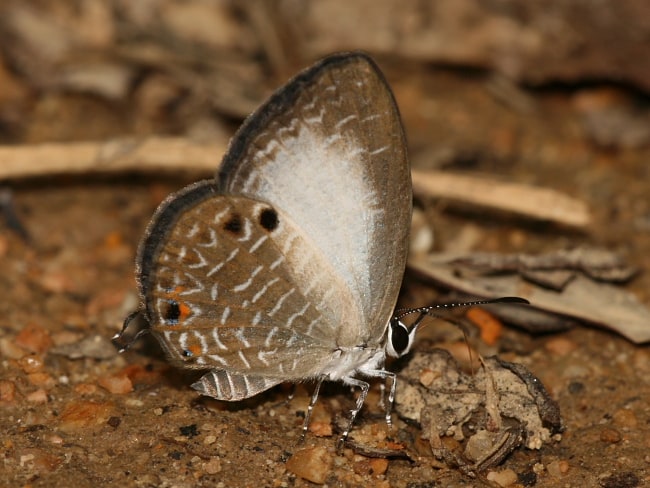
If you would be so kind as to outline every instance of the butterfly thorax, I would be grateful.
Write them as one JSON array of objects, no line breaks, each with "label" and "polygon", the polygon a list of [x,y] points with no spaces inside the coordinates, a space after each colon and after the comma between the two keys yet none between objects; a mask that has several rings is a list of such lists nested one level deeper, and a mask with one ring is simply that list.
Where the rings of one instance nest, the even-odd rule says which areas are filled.
[{"label": "butterfly thorax", "polygon": [[369,347],[361,345],[352,347],[343,347],[339,348],[333,352],[328,363],[323,369],[323,375],[330,380],[344,380],[358,373],[364,374],[378,369],[383,365],[386,356],[384,348],[380,346]]}]

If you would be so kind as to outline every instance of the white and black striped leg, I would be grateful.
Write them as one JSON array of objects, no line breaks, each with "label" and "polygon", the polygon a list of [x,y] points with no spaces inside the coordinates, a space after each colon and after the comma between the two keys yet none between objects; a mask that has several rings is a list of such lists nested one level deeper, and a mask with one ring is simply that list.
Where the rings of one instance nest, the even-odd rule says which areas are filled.
[{"label": "white and black striped leg", "polygon": [[353,387],[357,387],[361,390],[354,409],[352,409],[349,421],[347,426],[339,439],[337,447],[338,449],[342,448],[346,440],[354,422],[366,399],[369,388],[369,383],[355,378],[346,378],[346,383]]},{"label": "white and black striped leg", "polygon": [[[388,371],[383,371],[382,374],[386,384],[390,377],[391,385],[390,389],[387,403],[384,398],[385,416],[386,422],[389,428],[392,428],[392,419],[391,414],[396,392],[396,374]],[[384,387],[382,392],[382,396],[385,396],[385,384],[382,383],[381,387]]]},{"label": "white and black striped leg", "polygon": [[320,388],[323,381],[322,377],[318,381],[316,385],[306,413],[299,442],[303,442],[305,440],[311,417],[313,409],[318,397]]}]

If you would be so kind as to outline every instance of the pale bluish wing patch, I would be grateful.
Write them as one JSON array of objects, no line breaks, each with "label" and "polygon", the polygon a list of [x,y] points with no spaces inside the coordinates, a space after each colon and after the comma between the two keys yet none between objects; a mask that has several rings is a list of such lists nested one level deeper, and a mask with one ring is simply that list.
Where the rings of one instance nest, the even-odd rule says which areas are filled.
[{"label": "pale bluish wing patch", "polygon": [[357,340],[379,341],[395,304],[405,266],[412,197],[405,143],[398,111],[388,87],[375,66],[366,57],[354,55],[325,61],[295,78],[289,91],[280,91],[244,125],[234,140],[220,174],[219,187],[221,191],[246,195],[269,202],[289,215],[309,241],[319,248],[354,298],[354,308],[345,312],[359,318],[340,333],[347,335],[346,342]]}]

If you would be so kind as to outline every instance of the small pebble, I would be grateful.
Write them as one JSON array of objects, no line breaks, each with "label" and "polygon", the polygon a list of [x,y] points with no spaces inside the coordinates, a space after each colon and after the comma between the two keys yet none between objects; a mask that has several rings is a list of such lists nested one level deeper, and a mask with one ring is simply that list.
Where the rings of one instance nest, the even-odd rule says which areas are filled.
[{"label": "small pebble", "polygon": [[98,389],[98,388],[95,384],[83,383],[79,383],[81,384],[77,384],[74,388],[75,393],[79,394],[80,395],[91,395],[96,393]]},{"label": "small pebble", "polygon": [[560,478],[566,474],[569,469],[569,465],[568,461],[564,460],[553,460],[546,465],[546,468],[549,475],[555,478]]},{"label": "small pebble", "polygon": [[64,439],[61,437],[57,435],[52,435],[47,438],[47,440],[52,444],[57,445],[61,445],[64,443]]},{"label": "small pebble", "polygon": [[435,379],[437,375],[436,374],[433,370],[426,368],[420,371],[419,380],[422,385],[426,387],[428,387],[432,384]]},{"label": "small pebble", "polygon": [[203,444],[206,445],[210,445],[215,443],[216,441],[216,436],[214,435],[207,435],[204,439]]},{"label": "small pebble", "polygon": [[59,417],[59,429],[64,432],[70,432],[83,431],[89,428],[104,425],[111,416],[111,408],[108,404],[85,401],[70,403],[65,407]]},{"label": "small pebble", "polygon": [[216,474],[220,472],[222,468],[220,459],[216,457],[213,457],[207,462],[203,464],[203,470],[207,473],[212,475]]},{"label": "small pebble", "polygon": [[25,356],[18,360],[18,364],[25,373],[34,373],[42,371],[44,365],[42,356],[36,355],[29,355]]},{"label": "small pebble", "polygon": [[518,482],[517,474],[513,470],[509,469],[505,469],[501,471],[491,471],[487,474],[486,478],[490,481],[492,481],[502,487],[508,487],[513,485]]},{"label": "small pebble", "polygon": [[329,422],[320,422],[316,421],[310,423],[309,427],[309,431],[317,437],[331,437],[333,434],[332,424]]},{"label": "small pebble", "polygon": [[38,473],[48,473],[54,471],[61,464],[62,459],[41,449],[34,448],[30,448],[18,454],[18,457],[21,467],[29,469],[31,471]]},{"label": "small pebble", "polygon": [[48,399],[47,394],[45,390],[41,388],[38,389],[26,395],[26,400],[33,403],[47,403]]},{"label": "small pebble", "polygon": [[57,294],[74,291],[75,287],[68,274],[66,271],[56,270],[45,270],[38,280],[38,284],[46,291],[55,294]]},{"label": "small pebble", "polygon": [[16,387],[14,382],[7,380],[0,380],[0,403],[11,403],[15,401],[16,395]]},{"label": "small pebble", "polygon": [[10,339],[6,337],[0,338],[0,356],[6,358],[19,360],[29,353],[23,348],[15,344],[14,340]]},{"label": "small pebble", "polygon": [[99,378],[98,384],[105,389],[114,394],[125,394],[133,391],[133,385],[129,377],[123,374],[114,375],[106,376]]},{"label": "small pebble", "polygon": [[44,353],[52,346],[53,342],[48,331],[41,327],[36,325],[28,325],[15,337],[15,344],[34,353]]},{"label": "small pebble", "polygon": [[286,469],[299,477],[317,484],[324,484],[331,470],[333,462],[333,456],[323,447],[308,447],[300,450],[294,453],[289,459],[286,464]]},{"label": "small pebble", "polygon": [[574,351],[578,346],[575,342],[565,337],[560,336],[549,339],[544,345],[545,349],[553,355],[558,357],[562,357],[567,355]]},{"label": "small pebble", "polygon": [[28,380],[32,385],[47,388],[51,388],[56,385],[56,380],[51,376],[47,373],[41,372],[33,373],[27,375]]},{"label": "small pebble", "polygon": [[633,428],[637,427],[638,421],[636,415],[632,410],[626,409],[620,409],[613,413],[612,420],[614,424],[620,427]]},{"label": "small pebble", "polygon": [[353,465],[353,469],[355,473],[364,476],[379,476],[385,474],[388,467],[388,460],[381,458],[366,458],[362,456],[355,456],[356,460]]},{"label": "small pebble", "polygon": [[612,443],[612,444],[620,442],[622,439],[622,435],[618,430],[611,428],[604,428],[600,434],[600,440],[607,443]]}]

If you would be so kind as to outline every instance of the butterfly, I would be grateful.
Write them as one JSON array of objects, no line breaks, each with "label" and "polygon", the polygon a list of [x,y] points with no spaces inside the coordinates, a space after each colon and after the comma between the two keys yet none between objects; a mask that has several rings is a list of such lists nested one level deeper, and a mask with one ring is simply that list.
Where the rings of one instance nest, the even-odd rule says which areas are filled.
[{"label": "butterfly", "polygon": [[[409,351],[415,331],[398,320],[391,321],[406,264],[412,205],[412,190],[405,138],[397,105],[386,80],[373,60],[363,53],[346,53],[329,56],[296,76],[247,119],[232,139],[215,178],[193,184],[166,198],[157,209],[139,246],[136,262],[136,276],[141,303],[138,312],[146,322],[145,330],[156,338],[173,364],[205,373],[191,386],[202,394],[221,400],[235,401],[248,398],[284,382],[316,381],[316,386],[303,424],[303,438],[322,382],[339,381],[361,390],[340,441],[345,440],[369,390],[368,378],[380,378],[390,384],[386,413],[388,423],[395,392],[395,374],[384,368],[386,356],[398,357]],[[118,342],[135,314],[128,316]]]}]

